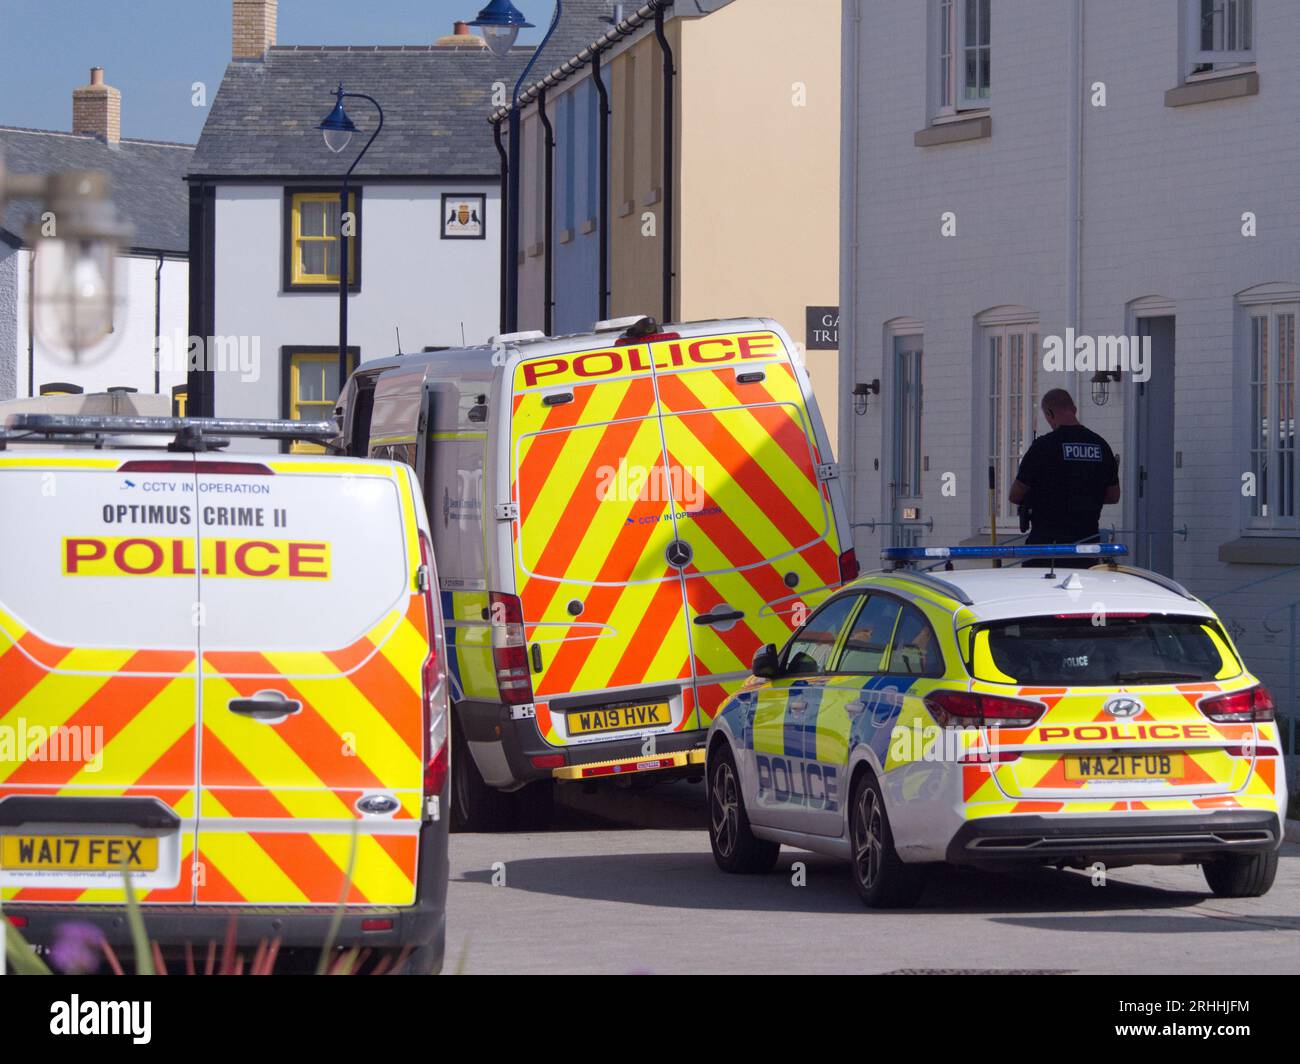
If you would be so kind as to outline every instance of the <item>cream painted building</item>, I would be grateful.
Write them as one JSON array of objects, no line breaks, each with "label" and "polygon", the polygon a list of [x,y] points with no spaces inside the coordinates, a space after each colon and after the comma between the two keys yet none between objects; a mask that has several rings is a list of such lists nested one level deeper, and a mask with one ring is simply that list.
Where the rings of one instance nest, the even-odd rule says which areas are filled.
[{"label": "cream painted building", "polygon": [[[631,11],[596,42],[521,93],[522,145],[518,327],[554,334],[587,330],[595,320],[643,313],[669,322],[761,314],[777,319],[807,348],[815,346],[807,331],[810,307],[837,311],[839,284],[840,5],[839,0],[802,0],[796,17],[782,0],[680,0],[610,6]],[[838,352],[807,349],[805,357],[832,440],[837,440]],[[492,115],[505,141],[507,109]]]}]

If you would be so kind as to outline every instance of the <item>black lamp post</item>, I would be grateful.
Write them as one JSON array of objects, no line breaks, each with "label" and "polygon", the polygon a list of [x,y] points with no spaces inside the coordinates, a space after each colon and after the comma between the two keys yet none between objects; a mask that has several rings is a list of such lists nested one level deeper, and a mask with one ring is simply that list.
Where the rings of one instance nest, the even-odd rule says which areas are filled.
[{"label": "black lamp post", "polygon": [[[518,327],[518,256],[520,245],[520,194],[521,120],[518,107],[520,91],[533,67],[556,29],[562,14],[562,0],[556,0],[555,10],[548,30],[540,45],[536,48],[514,87],[509,115],[509,137],[506,242],[505,254],[506,272],[504,333],[515,332]],[[491,0],[470,25],[482,29],[489,49],[498,57],[506,56],[514,44],[521,29],[533,27],[510,0]]]},{"label": "black lamp post", "polygon": [[352,174],[382,129],[384,120],[382,107],[371,97],[363,93],[345,92],[341,82],[336,92],[336,104],[332,111],[319,125],[326,145],[332,153],[339,154],[348,147],[357,128],[345,111],[343,100],[347,98],[359,98],[370,102],[378,111],[379,119],[377,127],[344,176],[340,200],[339,239],[339,319],[338,384],[341,391],[348,376],[348,289],[350,281],[349,256],[349,239],[346,222],[349,209],[349,188]]}]

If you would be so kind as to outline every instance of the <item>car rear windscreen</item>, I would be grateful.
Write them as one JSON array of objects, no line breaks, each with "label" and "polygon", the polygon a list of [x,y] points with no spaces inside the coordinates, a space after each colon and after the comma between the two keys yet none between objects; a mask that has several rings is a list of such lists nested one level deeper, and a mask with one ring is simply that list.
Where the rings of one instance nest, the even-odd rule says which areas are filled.
[{"label": "car rear windscreen", "polygon": [[1119,616],[1097,614],[1012,619],[976,626],[970,646],[970,671],[975,678],[992,682],[1053,686],[1073,686],[1210,681],[1235,676],[1242,669],[1217,624],[1208,618],[1159,615]]}]

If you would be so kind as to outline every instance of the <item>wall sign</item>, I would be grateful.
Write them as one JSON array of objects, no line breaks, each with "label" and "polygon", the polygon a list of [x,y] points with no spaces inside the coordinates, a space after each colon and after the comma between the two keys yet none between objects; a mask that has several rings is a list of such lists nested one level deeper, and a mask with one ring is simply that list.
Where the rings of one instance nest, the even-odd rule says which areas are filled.
[{"label": "wall sign", "polygon": [[486,239],[486,194],[451,194],[443,193],[441,199],[442,239]]},{"label": "wall sign", "polygon": [[836,306],[808,306],[806,310],[806,346],[808,350],[839,350],[839,326],[840,308]]}]

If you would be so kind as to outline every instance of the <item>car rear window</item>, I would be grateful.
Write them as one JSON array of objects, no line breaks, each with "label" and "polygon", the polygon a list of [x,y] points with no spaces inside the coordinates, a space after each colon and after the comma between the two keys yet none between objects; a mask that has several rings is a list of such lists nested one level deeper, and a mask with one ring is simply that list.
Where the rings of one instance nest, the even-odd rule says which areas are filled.
[{"label": "car rear window", "polygon": [[1079,615],[1012,619],[976,626],[970,644],[970,672],[975,678],[992,682],[1060,686],[1190,682],[1223,679],[1237,675],[1242,669],[1217,623],[1206,618],[1158,615],[1122,616]]}]

